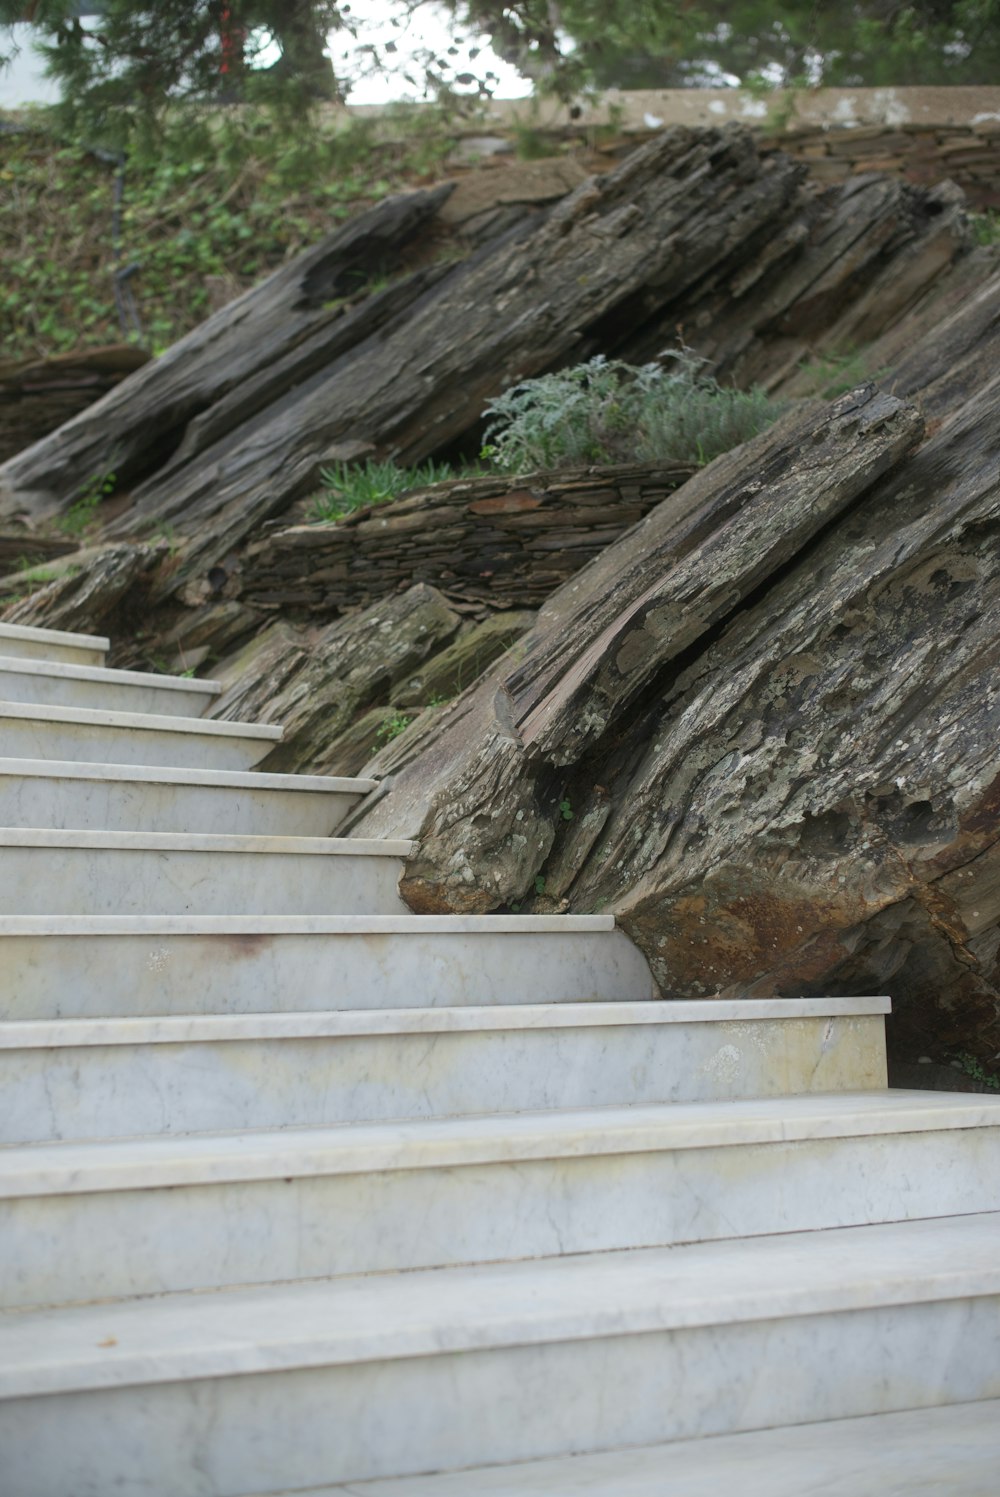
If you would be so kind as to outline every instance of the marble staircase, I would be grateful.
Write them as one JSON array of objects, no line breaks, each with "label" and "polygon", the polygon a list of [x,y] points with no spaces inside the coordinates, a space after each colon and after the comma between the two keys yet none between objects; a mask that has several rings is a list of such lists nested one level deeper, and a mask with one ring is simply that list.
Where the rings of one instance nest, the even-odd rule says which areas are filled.
[{"label": "marble staircase", "polygon": [[738,1480],[748,1497],[888,1497],[926,1493],[995,1497],[1000,1449],[1000,1097],[887,1090],[882,998],[660,1002],[642,957],[607,916],[413,917],[395,887],[409,843],[340,838],[335,831],[373,782],[255,772],[281,730],[205,719],[214,685],[106,669],[107,640],[0,625],[0,1477],[2,1497],[477,1497],[708,1497]]}]

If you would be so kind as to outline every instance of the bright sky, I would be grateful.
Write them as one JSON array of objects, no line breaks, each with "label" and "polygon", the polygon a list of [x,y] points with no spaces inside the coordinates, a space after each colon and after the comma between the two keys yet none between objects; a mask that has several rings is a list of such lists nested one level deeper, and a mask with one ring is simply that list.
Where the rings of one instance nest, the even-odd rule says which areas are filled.
[{"label": "bright sky", "polygon": [[[443,57],[452,43],[445,9],[422,4],[418,14],[405,28],[393,27],[390,18],[403,8],[387,4],[385,0],[349,0],[353,16],[361,22],[359,42],[369,42],[379,46],[395,41],[398,49],[394,71],[365,78],[350,94],[350,103],[377,104],[420,96],[420,90],[403,78],[415,51],[428,47]],[[0,105],[13,108],[23,104],[52,102],[59,94],[44,74],[43,63],[30,47],[30,27],[17,26],[21,50],[8,69],[0,73]],[[531,91],[531,84],[494,55],[483,37],[473,44],[481,49],[473,64],[464,55],[449,59],[460,73],[466,65],[479,76],[491,70],[500,80],[492,86],[497,98],[526,97]],[[351,40],[341,31],[330,34],[330,50],[336,68]],[[419,69],[413,75],[419,79]]]},{"label": "bright sky", "polygon": [[[399,17],[401,7],[390,5],[384,0],[349,0],[351,14],[363,23],[363,35],[359,35],[359,41],[381,45],[394,41],[398,47],[398,66],[392,74],[372,77],[360,83],[350,94],[350,103],[375,104],[419,96],[419,90],[406,82],[407,60],[416,51],[428,47],[444,57],[452,43],[447,12],[441,7],[424,4],[403,29],[391,25],[391,16]],[[465,43],[479,48],[479,54],[471,64],[466,54],[449,59],[460,73],[466,66],[480,76],[491,70],[500,80],[491,85],[496,96],[502,98],[526,97],[531,91],[530,81],[521,77],[516,70],[493,54],[486,38],[481,37]],[[336,66],[347,40],[342,33],[332,33],[330,49]]]}]

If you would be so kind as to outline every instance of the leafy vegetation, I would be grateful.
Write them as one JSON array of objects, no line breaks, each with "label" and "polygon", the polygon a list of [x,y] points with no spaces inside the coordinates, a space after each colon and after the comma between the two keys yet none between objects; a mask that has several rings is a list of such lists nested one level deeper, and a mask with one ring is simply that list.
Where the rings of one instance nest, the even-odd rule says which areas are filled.
[{"label": "leafy vegetation", "polygon": [[686,348],[663,356],[667,362],[637,366],[598,357],[576,367],[521,382],[489,404],[484,455],[506,471],[527,471],[575,463],[670,462],[701,465],[766,428],[780,414],[780,407],[758,388],[745,392],[723,387],[704,372],[703,361]]},{"label": "leafy vegetation", "polygon": [[486,470],[467,467],[456,469],[448,463],[431,461],[410,469],[401,468],[393,460],[381,461],[370,459],[363,464],[339,462],[322,470],[323,490],[313,500],[311,514],[313,520],[327,523],[336,521],[362,508],[389,502],[411,490]]},{"label": "leafy vegetation", "polygon": [[95,519],[98,507],[103,499],[108,498],[114,492],[118,476],[113,472],[96,475],[85,485],[78,496],[59,521],[60,528],[69,536],[80,537]]},{"label": "leafy vegetation", "polygon": [[[333,523],[361,509],[393,501],[407,491],[461,477],[481,475],[492,470],[523,472],[575,463],[670,462],[700,465],[764,429],[781,411],[761,390],[742,392],[725,388],[703,373],[703,362],[686,348],[670,355],[666,364],[636,367],[599,357],[574,368],[522,382],[487,405],[487,442],[481,454],[488,467],[431,462],[406,470],[392,461],[340,462],[322,470],[323,489],[313,500],[309,517],[317,523]],[[567,801],[559,807],[565,820],[572,815]]]},{"label": "leafy vegetation", "polygon": [[1000,1076],[987,1071],[976,1057],[968,1052],[962,1051],[956,1054],[953,1065],[968,1077],[992,1090],[1000,1090]]},{"label": "leafy vegetation", "polygon": [[974,239],[978,245],[988,247],[1000,243],[1000,212],[991,210],[978,214],[971,214],[969,219]]},{"label": "leafy vegetation", "polygon": [[384,745],[399,737],[408,727],[416,714],[397,710],[383,720],[376,731],[375,736],[377,741]]},{"label": "leafy vegetation", "polygon": [[[267,109],[179,121],[150,146],[136,145],[125,160],[55,133],[45,112],[2,118],[0,247],[5,271],[0,290],[0,343],[10,357],[34,357],[127,340],[160,352],[205,318],[216,295],[229,300],[334,228],[339,221],[404,186],[438,179],[452,139],[438,113],[411,120],[409,112],[379,123],[356,121],[312,135],[293,136],[279,130]],[[133,297],[137,317],[127,317],[123,298]]]}]

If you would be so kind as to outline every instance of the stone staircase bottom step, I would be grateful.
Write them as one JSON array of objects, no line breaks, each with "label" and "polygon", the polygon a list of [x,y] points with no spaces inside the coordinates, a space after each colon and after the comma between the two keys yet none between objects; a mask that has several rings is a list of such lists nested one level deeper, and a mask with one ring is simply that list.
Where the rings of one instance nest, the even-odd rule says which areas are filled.
[{"label": "stone staircase bottom step", "polygon": [[733,1490],[745,1497],[995,1497],[1000,1485],[1000,1401],[985,1401],[681,1441],[673,1444],[443,1474],[349,1484],[310,1490],[308,1497],[496,1497],[716,1497]]},{"label": "stone staircase bottom step", "polygon": [[448,1269],[93,1305],[64,1311],[14,1312],[0,1317],[0,1442],[9,1497],[167,1497],[175,1493],[248,1494],[534,1460],[817,1421],[1000,1398],[1000,1214],[473,1268]]}]

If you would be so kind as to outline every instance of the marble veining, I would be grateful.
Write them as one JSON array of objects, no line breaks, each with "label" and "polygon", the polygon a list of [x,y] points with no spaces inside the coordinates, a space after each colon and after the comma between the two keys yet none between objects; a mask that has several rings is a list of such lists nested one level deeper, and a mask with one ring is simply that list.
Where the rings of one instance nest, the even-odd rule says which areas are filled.
[{"label": "marble veining", "polygon": [[[742,1070],[721,1081],[709,1065],[727,1026],[658,1024],[655,1004],[652,1023],[619,1023],[614,1005],[604,1004],[600,1015],[577,1006],[586,1023],[554,1025],[533,1013],[534,1023],[520,1024],[520,1010],[484,1010],[489,1026],[384,1028],[391,1011],[379,1014],[376,1030],[283,1039],[235,1039],[73,1046],[0,1051],[0,1140],[6,1143],[257,1128],[319,1126],[379,1120],[717,1099],[872,1088],[885,1084],[879,1019],[843,1019],[840,1040],[817,1065],[811,1028],[822,1021],[784,1021],[771,1025],[765,1044],[746,1051]],[[319,1014],[318,1023],[332,1030],[335,1014]]]}]

